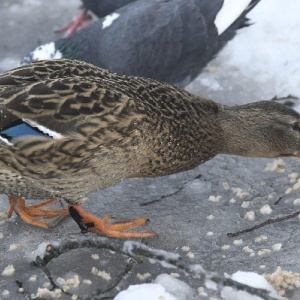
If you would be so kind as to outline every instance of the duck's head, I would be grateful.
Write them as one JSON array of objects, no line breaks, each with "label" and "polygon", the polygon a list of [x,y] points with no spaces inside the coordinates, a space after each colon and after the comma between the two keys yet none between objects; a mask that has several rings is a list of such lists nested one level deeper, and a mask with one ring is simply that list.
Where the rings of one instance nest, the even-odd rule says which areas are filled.
[{"label": "duck's head", "polygon": [[271,101],[261,101],[245,105],[229,107],[225,106],[220,111],[220,121],[224,134],[224,144],[223,153],[254,157],[268,157],[291,156],[298,156],[300,159],[300,116],[296,111],[281,104]]}]

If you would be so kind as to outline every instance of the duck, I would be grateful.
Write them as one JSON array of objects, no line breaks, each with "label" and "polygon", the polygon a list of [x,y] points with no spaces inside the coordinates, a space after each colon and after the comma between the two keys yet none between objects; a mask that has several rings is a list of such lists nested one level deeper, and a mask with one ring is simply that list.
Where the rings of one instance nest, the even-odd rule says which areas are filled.
[{"label": "duck", "polygon": [[[39,219],[40,216],[47,218],[69,214],[77,223],[83,232],[91,232],[114,238],[149,238],[155,235],[153,231],[142,232],[131,229],[144,225],[147,219],[143,217],[128,222],[114,223],[109,216],[101,218],[84,210],[82,199],[92,192],[115,184],[128,178],[158,177],[189,170],[221,154],[271,158],[285,156],[300,156],[300,115],[290,107],[271,101],[260,101],[243,105],[229,106],[223,105],[168,84],[151,79],[117,74],[82,61],[61,59],[36,62],[7,71],[0,76],[0,193],[8,195],[10,205],[8,215],[11,216],[14,211],[27,223],[44,228],[49,228],[47,224]],[[57,200],[67,201],[68,209],[48,210],[43,207]],[[46,200],[34,205],[26,205],[26,198]]]},{"label": "duck", "polygon": [[234,36],[238,29],[249,25],[249,21],[246,16],[260,0],[167,0],[140,0],[132,2],[117,9],[69,37],[59,39],[39,46],[23,57],[20,62],[21,65],[36,61],[48,59],[74,59],[81,60],[123,75],[146,77],[162,81],[184,88],[199,75],[201,71]]}]

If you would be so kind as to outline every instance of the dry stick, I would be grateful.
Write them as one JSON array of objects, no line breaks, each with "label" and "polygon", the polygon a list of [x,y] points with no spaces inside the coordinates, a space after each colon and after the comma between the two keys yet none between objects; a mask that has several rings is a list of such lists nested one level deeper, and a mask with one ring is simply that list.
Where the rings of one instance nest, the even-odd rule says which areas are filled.
[{"label": "dry stick", "polygon": [[39,265],[42,264],[45,269],[48,262],[64,253],[80,248],[103,248],[113,250],[126,255],[135,259],[138,256],[148,257],[156,260],[162,264],[165,268],[167,266],[180,269],[188,273],[193,276],[218,284],[222,286],[229,286],[235,289],[248,292],[249,294],[258,296],[266,300],[275,300],[273,297],[269,296],[269,292],[263,289],[255,288],[238,282],[224,276],[219,275],[213,272],[206,271],[200,264],[192,264],[184,262],[179,254],[177,254],[149,247],[139,242],[133,241],[128,241],[124,242],[119,240],[114,240],[112,241],[105,238],[95,238],[94,236],[66,241],[59,243],[55,242],[47,246],[42,257],[38,256],[35,258],[39,261]]},{"label": "dry stick", "polygon": [[290,219],[296,217],[300,214],[300,210],[297,211],[292,213],[284,216],[272,218],[265,221],[261,223],[247,229],[242,230],[232,233],[227,233],[227,236],[230,237],[235,237],[239,235],[241,235],[245,233],[250,232],[254,230],[270,224],[276,223]]}]

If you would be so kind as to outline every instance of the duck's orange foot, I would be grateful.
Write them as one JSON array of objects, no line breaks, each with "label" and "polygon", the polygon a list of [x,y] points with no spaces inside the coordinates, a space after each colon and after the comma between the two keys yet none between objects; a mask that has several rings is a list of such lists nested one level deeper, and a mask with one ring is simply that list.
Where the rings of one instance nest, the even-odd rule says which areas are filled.
[{"label": "duck's orange foot", "polygon": [[125,230],[127,230],[138,227],[144,225],[147,221],[147,219],[143,218],[128,222],[124,222],[120,223],[110,224],[110,217],[106,216],[105,218],[101,219],[91,214],[86,212],[81,205],[70,205],[69,210],[70,216],[75,220],[81,229],[83,233],[92,232],[109,237],[120,238],[147,238],[154,237],[156,233],[150,232],[129,232]]},{"label": "duck's orange foot", "polygon": [[8,219],[12,216],[14,210],[20,217],[23,221],[29,224],[47,229],[49,229],[49,224],[36,219],[36,217],[53,218],[62,215],[68,215],[68,209],[54,210],[45,210],[40,208],[56,202],[58,201],[55,199],[51,199],[38,203],[38,204],[26,206],[24,198],[11,196],[8,196],[10,204],[10,207],[8,211]]}]

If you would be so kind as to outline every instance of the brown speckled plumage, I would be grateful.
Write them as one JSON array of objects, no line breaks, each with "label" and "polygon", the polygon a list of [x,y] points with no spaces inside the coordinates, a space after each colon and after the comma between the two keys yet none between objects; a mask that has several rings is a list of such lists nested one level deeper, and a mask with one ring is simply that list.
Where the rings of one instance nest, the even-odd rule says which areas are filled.
[{"label": "brown speckled plumage", "polygon": [[35,122],[61,135],[57,138],[38,136],[25,136],[12,139],[9,144],[0,140],[0,192],[11,195],[33,198],[63,198],[70,204],[77,203],[88,193],[114,184],[126,178],[135,177],[161,176],[190,169],[210,159],[220,153],[270,157],[282,155],[295,155],[300,151],[299,116],[296,112],[279,104],[271,102],[259,102],[243,106],[227,107],[163,83],[148,79],[118,75],[83,62],[67,60],[39,61],[2,74],[0,78],[0,132],[9,125],[21,119]]}]

